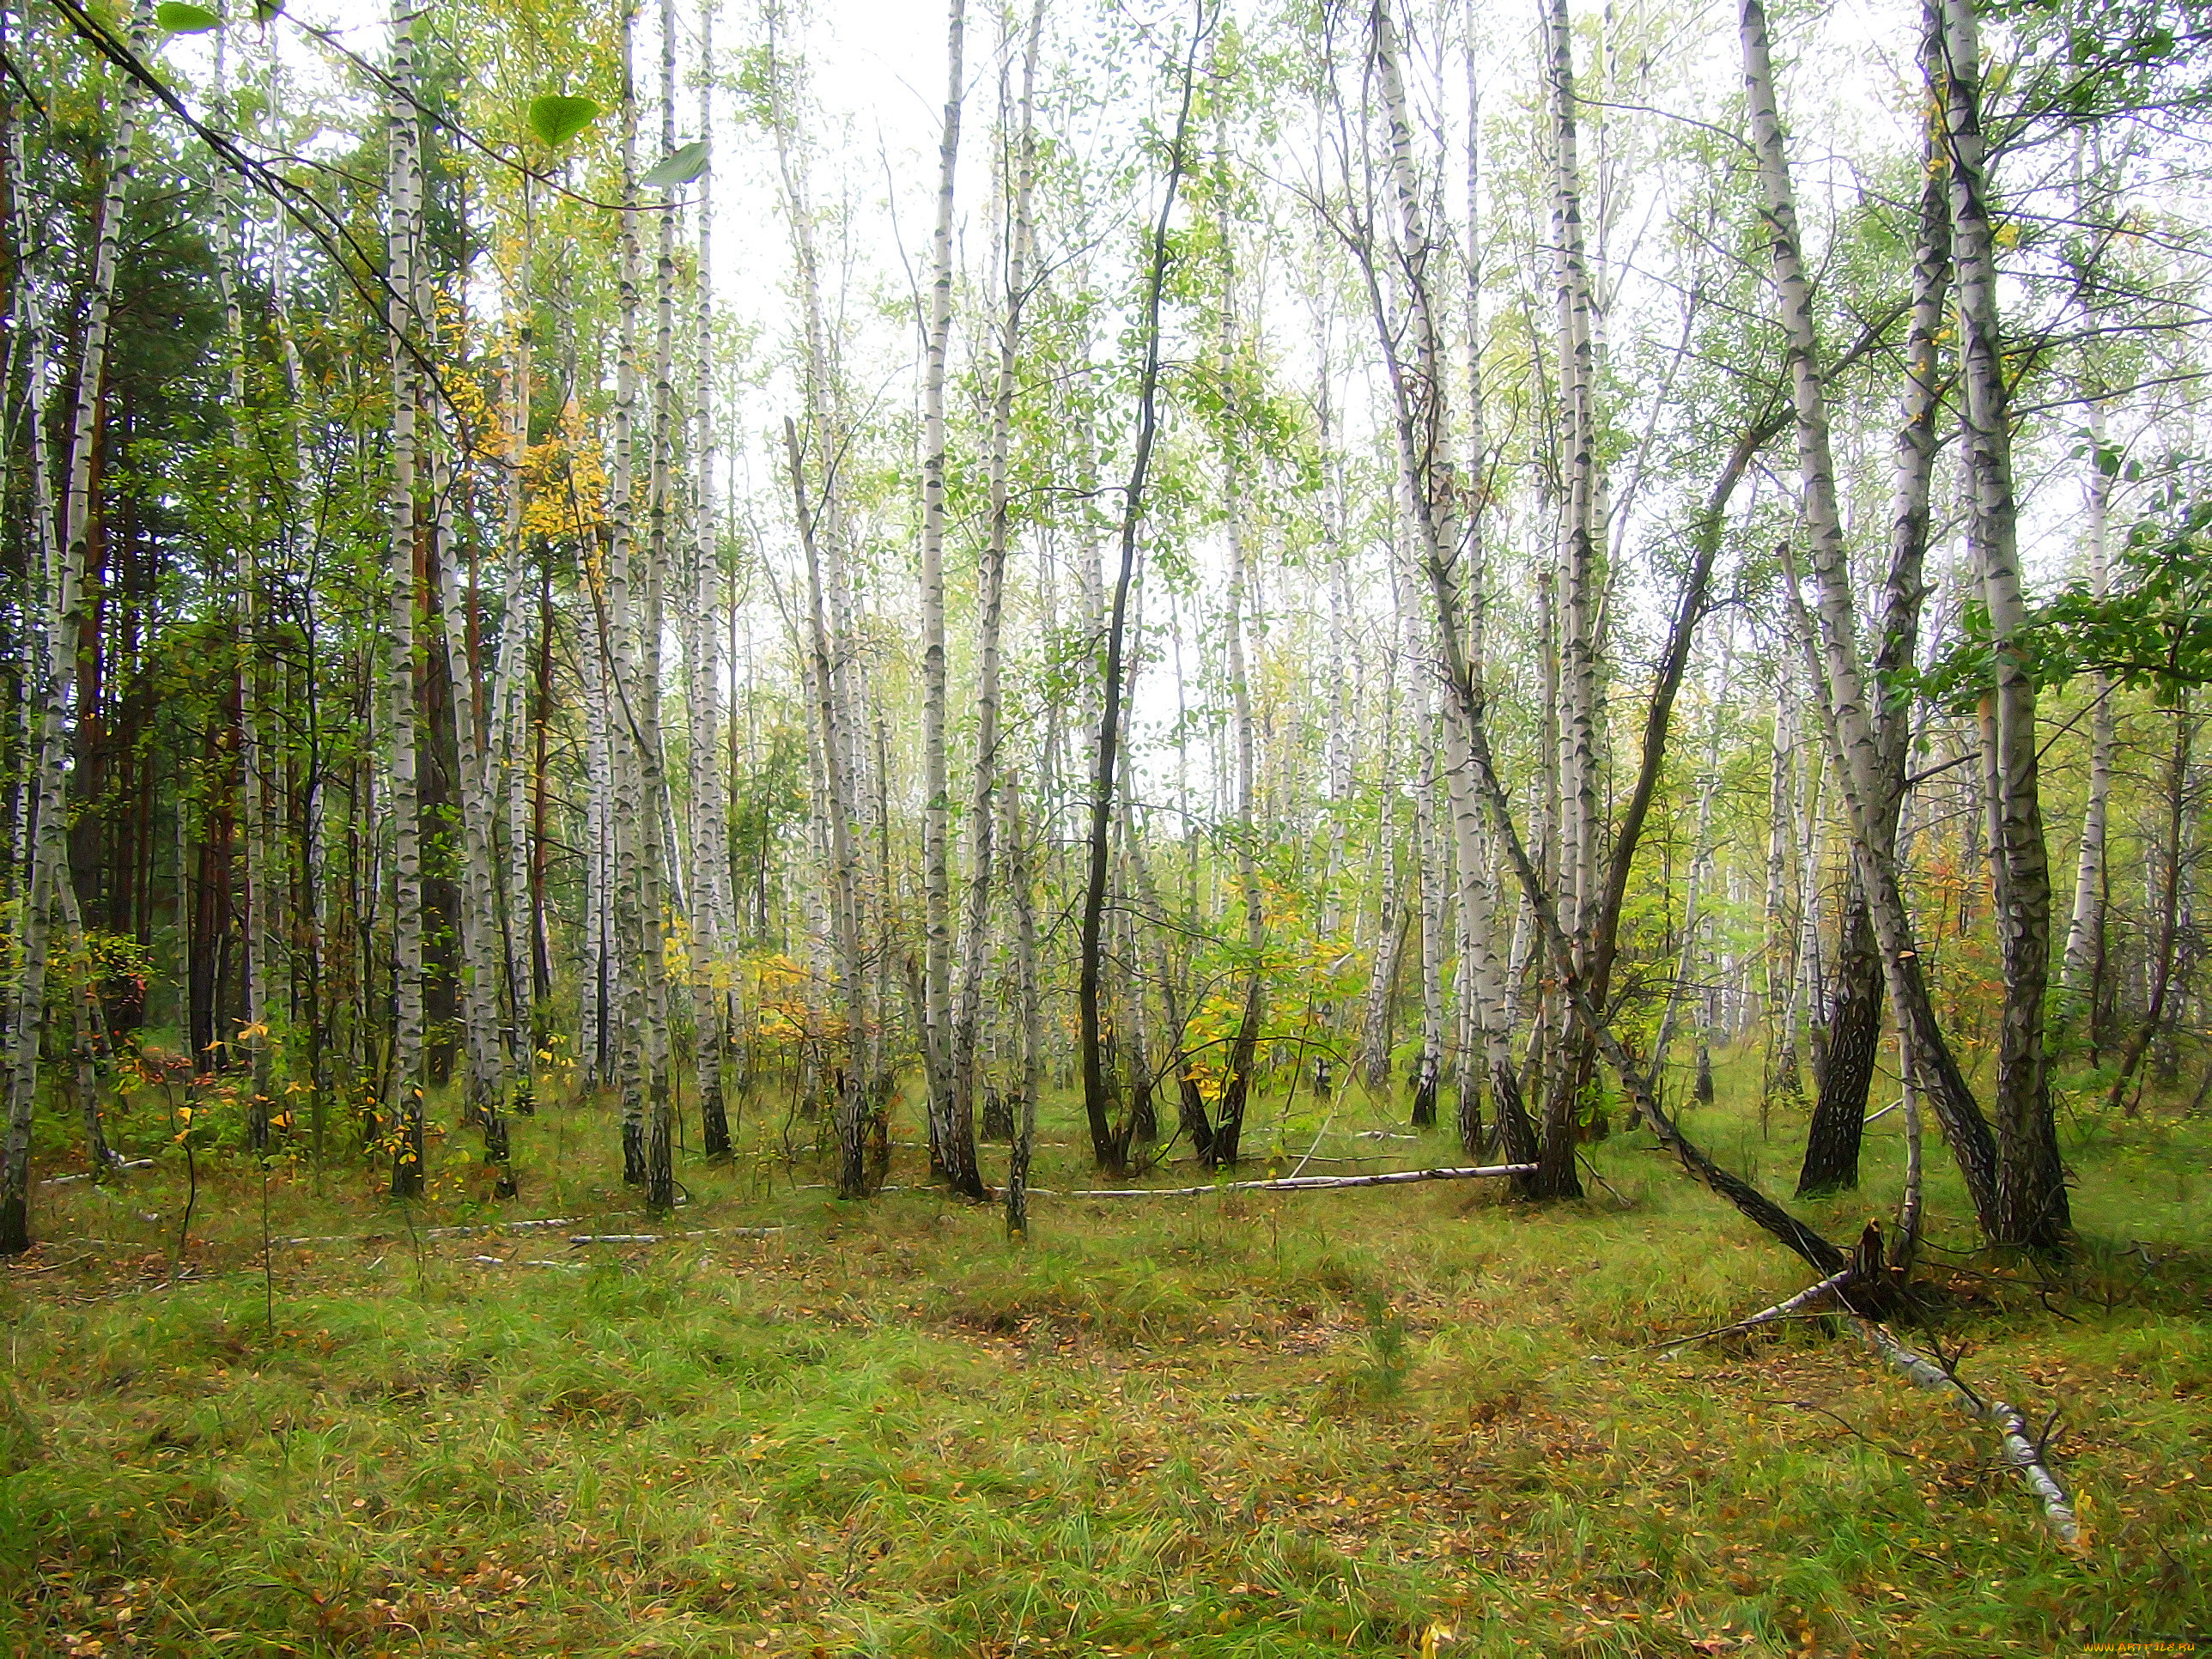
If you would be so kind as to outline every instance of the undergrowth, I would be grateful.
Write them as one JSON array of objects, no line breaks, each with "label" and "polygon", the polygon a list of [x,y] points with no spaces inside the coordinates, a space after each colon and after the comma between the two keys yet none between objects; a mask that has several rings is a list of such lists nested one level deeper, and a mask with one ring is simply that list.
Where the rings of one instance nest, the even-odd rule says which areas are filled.
[{"label": "undergrowth", "polygon": [[[566,1103],[514,1126],[523,1199],[490,1205],[463,1136],[441,1148],[441,1196],[401,1214],[357,1174],[280,1166],[269,1214],[276,1247],[264,1286],[258,1175],[234,1154],[202,1153],[192,1237],[176,1253],[185,1174],[166,1159],[108,1191],[77,1182],[38,1192],[42,1248],[5,1273],[10,1387],[0,1413],[0,1636],[24,1654],[1285,1656],[1330,1652],[1574,1655],[2042,1653],[2204,1628],[2212,1553],[2211,1125],[2176,1116],[2069,1127],[2083,1249],[2063,1276],[1971,1255],[1956,1188],[1936,1183],[1934,1273],[1954,1291],[1944,1350],[2039,1421],[2060,1409],[2051,1455],[2081,1498],[2091,1541],[2079,1557],[2056,1544],[1982,1430],[1912,1389],[1820,1320],[1662,1356],[1660,1340],[1723,1323],[1802,1286],[1805,1272],[1632,1135],[1593,1144],[1590,1200],[1531,1209],[1477,1184],[1109,1203],[1039,1196],[1029,1244],[1008,1245],[997,1215],[918,1188],[838,1205],[807,1160],[787,1161],[781,1111],[747,1113],[735,1162],[683,1170],[692,1200],[665,1230],[647,1224],[610,1172],[617,1141],[601,1106]],[[1776,1118],[1771,1140],[1728,1097],[1689,1120],[1726,1158],[1783,1188],[1801,1122]],[[1837,1237],[1887,1207],[1896,1143],[1880,1122],[1869,1134],[1869,1190],[1805,1207]],[[1038,1187],[1089,1184],[1071,1101],[1048,1103]],[[1335,1155],[1452,1162],[1445,1139],[1358,1142],[1352,1103],[1337,1102]],[[1261,1147],[1295,1162],[1325,1115],[1301,1105]],[[570,1233],[781,1229],[572,1248]],[[555,1215],[570,1226],[436,1236],[435,1228]],[[893,1179],[916,1188],[919,1152],[905,1146]]]}]

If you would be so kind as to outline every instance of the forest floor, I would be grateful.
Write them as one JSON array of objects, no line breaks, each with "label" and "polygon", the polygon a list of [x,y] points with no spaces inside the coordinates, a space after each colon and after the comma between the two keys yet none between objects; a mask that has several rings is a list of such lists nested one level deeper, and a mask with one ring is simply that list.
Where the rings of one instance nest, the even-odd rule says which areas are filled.
[{"label": "forest floor", "polygon": [[[2212,1634],[2212,1121],[2172,1112],[2123,1122],[2066,1112],[2082,1251],[2057,1289],[2019,1268],[1931,1250],[1958,1298],[1940,1339],[1967,1378],[2057,1424],[2051,1457],[2080,1498],[2088,1541],[2078,1556],[2056,1543],[1986,1430],[1913,1388],[1827,1321],[1665,1352],[1653,1345],[1735,1320],[1802,1287],[1808,1273],[1632,1134],[1591,1146],[1592,1199],[1546,1208],[1505,1205],[1492,1182],[1115,1202],[1038,1196],[1029,1243],[1009,1244],[998,1212],[912,1189],[848,1206],[820,1189],[810,1146],[793,1161],[781,1097],[749,1106],[734,1164],[681,1169],[691,1200],[665,1230],[647,1224],[616,1177],[614,1127],[603,1107],[552,1104],[514,1128],[521,1199],[489,1202],[471,1135],[433,1146],[440,1190],[403,1211],[377,1199],[368,1176],[201,1152],[190,1245],[177,1254],[188,1175],[174,1149],[111,1192],[66,1182],[34,1194],[38,1250],[0,1273],[11,1383],[0,1425],[0,1649],[28,1654],[1038,1656],[1085,1654],[1976,1655],[2089,1651],[2103,1642]],[[1456,1162],[1449,1138],[1357,1139],[1389,1124],[1347,1099],[1256,1112],[1255,1175],[1319,1146],[1331,1172]],[[1728,1103],[1756,1057],[1729,1068],[1722,1104],[1690,1115],[1717,1152],[1785,1192],[1803,1119]],[[1895,1114],[1869,1131],[1867,1192],[1803,1208],[1839,1239],[1893,1203]],[[1035,1180],[1045,1188],[1093,1185],[1071,1099],[1049,1102]],[[1966,1243],[1955,1187],[1936,1184],[1934,1244]],[[150,1151],[168,1129],[143,1105],[118,1139]],[[572,1234],[694,1232],[656,1243],[570,1243]],[[431,1230],[557,1216],[558,1227],[434,1234]],[[921,1154],[904,1146],[894,1180],[917,1181]]]}]

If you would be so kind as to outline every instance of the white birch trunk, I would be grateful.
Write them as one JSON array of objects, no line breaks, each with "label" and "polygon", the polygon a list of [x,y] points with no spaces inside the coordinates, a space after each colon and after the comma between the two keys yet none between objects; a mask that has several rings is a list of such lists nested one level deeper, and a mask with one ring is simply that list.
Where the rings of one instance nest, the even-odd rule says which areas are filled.
[{"label": "white birch trunk", "polygon": [[943,558],[947,446],[944,385],[951,322],[952,236],[956,179],[964,92],[963,72],[965,0],[951,0],[948,15],[946,92],[943,110],[932,274],[925,337],[921,580],[923,622],[923,815],[924,954],[921,1036],[926,1069],[932,1149],[953,1190],[981,1198],[983,1188],[976,1161],[970,1096],[954,1083],[949,782],[945,738],[947,677]]},{"label": "white birch trunk", "polygon": [[1803,267],[1793,191],[1776,103],[1765,13],[1759,0],[1741,0],[1740,30],[1764,209],[1769,228],[1778,316],[1786,338],[1809,556],[1816,584],[1820,708],[1848,811],[1855,858],[1884,961],[1893,1006],[1910,1030],[1913,1065],[1948,1132],[1966,1182],[1986,1228],[1995,1221],[1996,1154],[1985,1121],[1953,1062],[1923,982],[1893,862],[1881,835],[1879,806],[1884,793],[1882,757],[1859,644],[1856,603],[1836,494],[1821,354],[1814,329],[1811,286]]},{"label": "white birch trunk", "polygon": [[416,353],[426,349],[432,334],[415,313],[420,264],[421,181],[418,118],[412,101],[415,84],[414,0],[393,0],[392,103],[387,126],[390,156],[387,327],[391,337],[392,464],[388,502],[390,529],[385,576],[389,615],[388,676],[394,881],[392,927],[395,1020],[386,1115],[393,1146],[392,1196],[419,1197],[423,1187],[423,904],[417,759],[416,672],[417,413],[420,398]]}]

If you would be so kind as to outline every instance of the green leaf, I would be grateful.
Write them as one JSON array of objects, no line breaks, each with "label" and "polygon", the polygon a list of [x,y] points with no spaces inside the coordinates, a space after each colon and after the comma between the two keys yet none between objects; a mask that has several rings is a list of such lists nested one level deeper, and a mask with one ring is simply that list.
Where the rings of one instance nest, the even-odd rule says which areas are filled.
[{"label": "green leaf", "polygon": [[267,24],[283,11],[283,0],[251,0],[252,6],[255,20],[258,23]]},{"label": "green leaf", "polygon": [[706,171],[708,157],[708,145],[700,140],[679,147],[642,175],[638,182],[641,187],[659,189],[672,188],[690,184],[699,179]]},{"label": "green leaf", "polygon": [[598,118],[602,107],[594,100],[586,97],[554,94],[535,98],[529,106],[528,118],[531,127],[540,140],[550,148],[556,148],[575,137]]},{"label": "green leaf", "polygon": [[181,0],[166,0],[155,9],[155,22],[159,28],[171,34],[194,34],[210,32],[220,27],[222,20],[216,12],[202,6],[185,3]]}]

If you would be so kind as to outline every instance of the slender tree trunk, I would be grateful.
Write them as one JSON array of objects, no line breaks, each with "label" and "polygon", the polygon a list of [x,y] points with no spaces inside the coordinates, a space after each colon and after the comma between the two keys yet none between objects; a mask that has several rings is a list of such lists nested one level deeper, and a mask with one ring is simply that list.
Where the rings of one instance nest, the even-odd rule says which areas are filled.
[{"label": "slender tree trunk", "polygon": [[2189,770],[2195,723],[2185,688],[2177,691],[2171,714],[2172,734],[2165,781],[2166,819],[2160,853],[2157,942],[2152,957],[2150,988],[2143,1018],[2122,1051],[2118,1069],[2107,1095],[2107,1109],[2124,1109],[2131,1118],[2140,1110],[2140,1091],[2130,1093],[2136,1071],[2162,1024],[2173,985],[2177,944],[2183,917],[2181,879],[2185,860],[2190,799]]},{"label": "slender tree trunk", "polygon": [[[240,1036],[250,1058],[251,1083],[246,1115],[249,1145],[258,1153],[267,1147],[273,1085],[270,984],[276,943],[266,793],[270,768],[263,721],[262,662],[258,610],[259,516],[249,459],[252,452],[247,428],[245,330],[238,286],[244,276],[245,252],[233,179],[227,169],[216,169],[216,278],[223,316],[223,354],[228,402],[234,579],[240,684],[239,802],[246,894],[246,1023]],[[226,100],[224,42],[218,37],[216,67],[218,100]]]},{"label": "slender tree trunk", "polygon": [[1008,1233],[1017,1237],[1027,1235],[1027,1178],[1034,1145],[1038,1098],[1042,1085],[1042,1028],[1036,963],[1037,940],[1030,849],[1023,823],[1019,776],[1009,775],[1004,787],[1008,890],[1013,915],[1018,1064],[1013,1135],[1005,1200]]},{"label": "slender tree trunk", "polygon": [[856,855],[845,813],[836,806],[846,787],[842,744],[834,695],[830,641],[813,518],[806,493],[797,426],[786,421],[787,460],[809,580],[809,629],[817,723],[826,776],[831,887],[831,920],[840,997],[848,1018],[849,1057],[841,1098],[837,1127],[840,1152],[838,1195],[854,1199],[866,1194],[866,1142],[869,1107],[865,1082],[866,1036],[860,1026],[866,968],[860,938]]},{"label": "slender tree trunk", "polygon": [[[947,36],[947,79],[939,150],[939,172],[923,371],[924,427],[922,465],[921,604],[923,617],[923,855],[925,956],[921,1005],[921,1035],[933,1148],[953,1191],[980,1200],[985,1194],[977,1162],[970,1091],[956,1085],[950,856],[950,788],[946,750],[946,656],[943,548],[945,537],[947,445],[945,388],[951,315],[953,199],[964,94],[963,70],[965,0],[950,0]],[[979,821],[989,823],[986,798]],[[1002,580],[1003,544],[998,562]]]},{"label": "slender tree trunk", "polygon": [[1802,1087],[1796,1043],[1796,964],[1801,933],[1791,878],[1794,852],[1800,847],[1795,802],[1798,735],[1795,700],[1785,684],[1778,698],[1769,768],[1768,848],[1765,872],[1765,933],[1762,953],[1767,1057],[1760,1097],[1760,1123],[1764,1133],[1773,1103],[1802,1104]]},{"label": "slender tree trunk", "polygon": [[968,884],[961,938],[959,989],[951,1034],[952,1122],[972,1122],[983,986],[988,966],[1000,734],[1000,634],[1012,521],[1009,486],[1012,418],[1023,317],[1029,296],[1035,167],[1034,94],[1044,13],[1043,0],[1035,0],[1026,35],[1012,149],[1012,222],[991,417],[988,537],[980,568],[976,644],[977,675],[975,751],[968,823]]},{"label": "slender tree trunk", "polygon": [[389,118],[391,294],[387,307],[392,394],[392,470],[388,501],[390,528],[385,579],[389,611],[388,684],[391,753],[391,810],[394,825],[393,962],[396,1011],[386,1115],[393,1140],[392,1197],[416,1198],[423,1188],[424,1075],[423,890],[417,769],[416,548],[420,531],[416,498],[418,386],[415,356],[433,337],[414,313],[421,258],[419,124],[413,101],[415,83],[414,0],[392,0],[394,98]]},{"label": "slender tree trunk", "polygon": [[1121,719],[1124,635],[1151,462],[1158,428],[1157,396],[1162,359],[1161,310],[1170,251],[1168,227],[1187,162],[1185,146],[1194,87],[1194,60],[1211,25],[1201,9],[1182,70],[1180,104],[1158,213],[1152,228],[1140,341],[1143,353],[1137,388],[1136,435],[1129,478],[1124,491],[1119,562],[1103,664],[1103,702],[1090,803],[1089,871],[1081,919],[1078,994],[1079,1040],[1086,1120],[1096,1162],[1103,1171],[1119,1172],[1126,1164],[1128,1125],[1115,1123],[1104,1052],[1101,1004],[1104,914],[1109,866],[1110,836]]},{"label": "slender tree trunk", "polygon": [[735,1024],[735,919],[728,841],[730,799],[717,748],[717,723],[721,718],[721,583],[715,478],[720,457],[714,403],[715,336],[713,311],[713,147],[715,64],[713,46],[714,0],[702,0],[697,16],[699,137],[708,147],[709,171],[700,179],[694,333],[695,500],[686,653],[692,910],[690,933],[694,1061],[703,1155],[710,1159],[726,1158],[732,1150],[724,1088],[725,1062]]},{"label": "slender tree trunk", "polygon": [[1265,957],[1267,933],[1258,866],[1259,822],[1255,806],[1255,727],[1249,672],[1246,634],[1254,586],[1249,565],[1237,429],[1239,414],[1236,394],[1239,342],[1236,267],[1229,209],[1230,173],[1224,100],[1217,104],[1218,139],[1215,193],[1222,272],[1217,340],[1224,422],[1231,435],[1222,459],[1224,524],[1230,557],[1226,652],[1234,742],[1236,798],[1230,832],[1235,848],[1244,925],[1245,990],[1237,1031],[1231,1042],[1207,1162],[1214,1167],[1232,1167],[1237,1164],[1267,996]]}]

